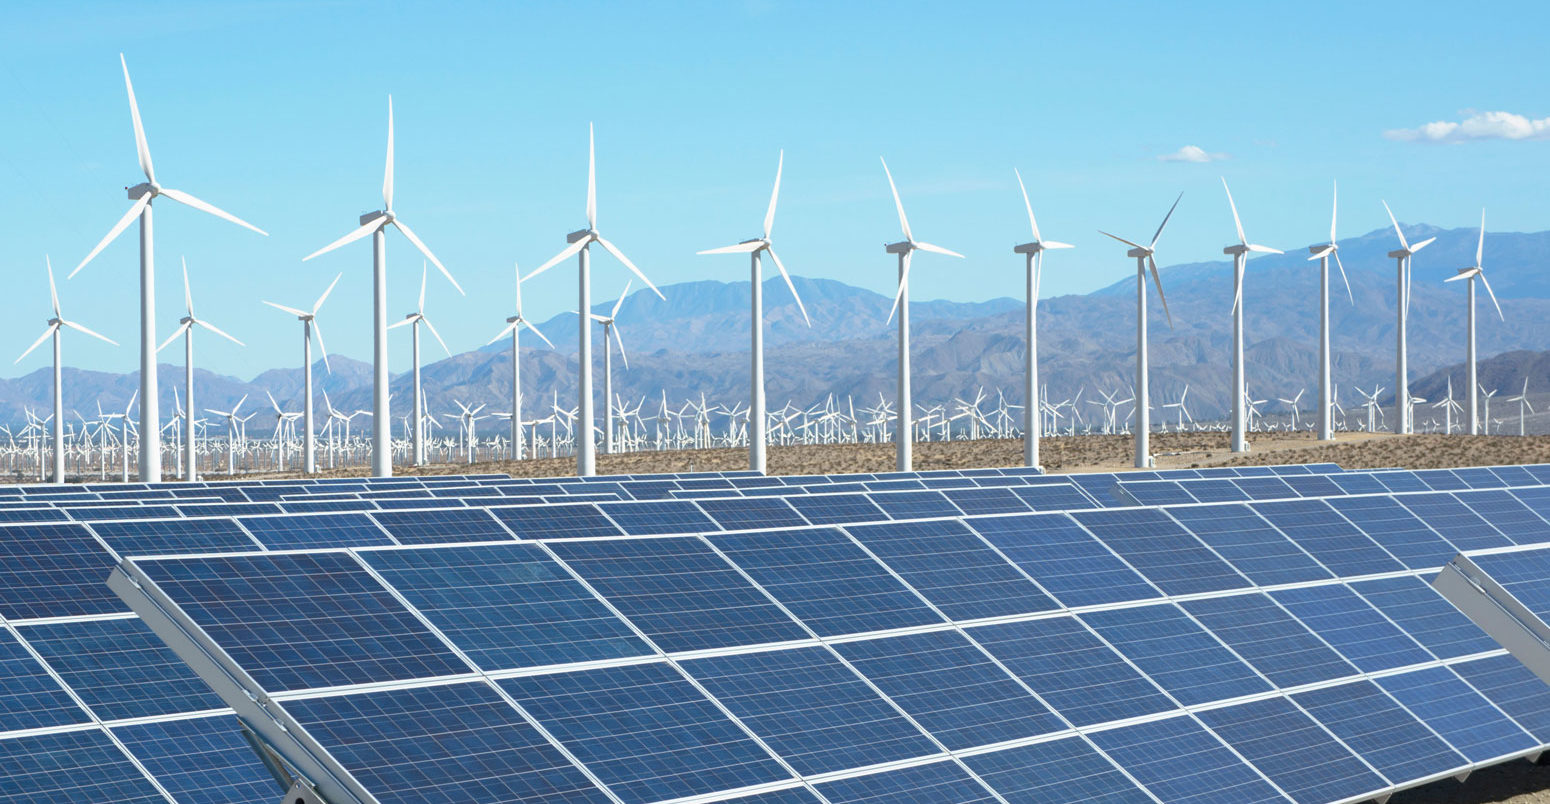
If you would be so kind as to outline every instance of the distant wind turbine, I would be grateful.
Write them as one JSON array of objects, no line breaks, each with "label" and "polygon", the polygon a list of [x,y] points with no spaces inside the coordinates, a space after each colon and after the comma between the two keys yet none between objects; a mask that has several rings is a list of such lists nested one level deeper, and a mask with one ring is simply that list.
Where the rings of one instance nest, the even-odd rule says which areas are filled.
[{"label": "distant wind turbine", "polygon": [[1413,256],[1436,239],[1432,237],[1412,245],[1406,239],[1390,208],[1384,200],[1384,205],[1402,248],[1388,252],[1388,256],[1397,260],[1397,332],[1395,402],[1398,421],[1394,429],[1399,433],[1408,434],[1413,431],[1413,427],[1408,379],[1407,354],[1407,336],[1408,310],[1410,302],[1411,262]]},{"label": "distant wind turbine", "polygon": [[[175,341],[180,334],[185,337],[185,411],[194,412],[194,388],[193,331],[195,326],[202,327],[241,346],[245,345],[241,341],[206,321],[195,317],[187,270],[186,259],[182,259],[182,269],[185,292],[186,316],[180,319],[180,326],[157,348],[158,353]],[[196,444],[196,430],[191,415],[184,433],[185,462],[187,467],[184,477],[185,481],[192,482],[198,480]]]},{"label": "distant wind turbine", "polygon": [[885,245],[885,252],[898,255],[898,288],[889,317],[889,321],[897,312],[899,340],[897,419],[895,431],[897,472],[912,471],[913,417],[910,371],[910,349],[908,277],[913,253],[918,250],[961,258],[963,255],[945,248],[914,239],[899,194],[884,159],[883,165],[895,203],[904,240]]},{"label": "distant wind turbine", "polygon": [[1037,346],[1037,308],[1041,280],[1043,252],[1052,249],[1073,248],[1071,244],[1044,240],[1041,235],[1020,172],[1015,170],[1034,240],[1014,247],[1013,252],[1025,255],[1026,279],[1026,309],[1025,334],[1026,340],[1024,406],[1024,445],[1025,467],[1040,467],[1040,412],[1038,402],[1039,380]]},{"label": "distant wind turbine", "polygon": [[1483,245],[1485,233],[1485,213],[1482,209],[1481,225],[1475,261],[1472,266],[1461,268],[1456,275],[1445,280],[1446,282],[1467,279],[1467,373],[1468,385],[1467,410],[1469,435],[1479,435],[1480,420],[1477,409],[1479,389],[1477,379],[1476,331],[1475,298],[1475,282],[1477,278],[1483,283],[1500,318],[1504,321],[1500,307],[1483,269]]},{"label": "distant wind turbine", "polygon": [[1510,402],[1517,402],[1519,405],[1519,436],[1526,436],[1526,414],[1535,412],[1527,396],[1527,392],[1528,378],[1525,376],[1521,392],[1519,395],[1507,398],[1503,401]]},{"label": "distant wind turbine", "polygon": [[492,344],[509,332],[512,338],[512,377],[511,440],[514,460],[524,459],[524,442],[521,422],[522,398],[520,380],[520,330],[524,327],[530,330],[553,349],[554,345],[533,323],[524,317],[521,292],[522,278],[519,267],[514,264],[514,269],[516,276],[516,314],[506,319],[508,326],[496,334],[487,344]]},{"label": "distant wind turbine", "polygon": [[1283,254],[1280,250],[1248,242],[1234,201],[1224,176],[1222,181],[1233,217],[1239,243],[1224,248],[1222,253],[1232,255],[1234,266],[1234,298],[1231,311],[1233,322],[1233,360],[1232,364],[1233,400],[1231,427],[1231,452],[1248,452],[1244,401],[1246,393],[1244,356],[1243,291],[1244,275],[1248,253]]},{"label": "distant wind turbine", "polygon": [[1146,313],[1146,275],[1149,268],[1171,330],[1172,325],[1154,257],[1155,246],[1182,197],[1180,193],[1147,246],[1140,245],[1100,230],[1101,234],[1131,247],[1126,255],[1137,260],[1136,290],[1137,294],[1137,323],[1136,378],[1134,395],[1136,423],[1134,460],[1136,468],[1148,468],[1152,463],[1149,448],[1150,406],[1149,394],[1148,339]]},{"label": "distant wind turbine", "polygon": [[146,137],[124,57],[120,54],[135,136],[138,160],[146,182],[127,188],[128,197],[134,202],[126,213],[66,278],[71,278],[83,268],[138,217],[140,221],[140,379],[139,478],[142,482],[161,482],[161,455],[155,333],[155,297],[152,201],[160,195],[267,236],[266,232],[226,212],[183,191],[162,187],[156,180]]},{"label": "distant wind turbine", "polygon": [[423,465],[425,461],[423,434],[421,400],[421,370],[419,328],[420,324],[424,324],[442,347],[447,356],[451,356],[450,350],[424,313],[426,282],[428,274],[428,266],[422,264],[422,281],[416,311],[407,315],[404,319],[389,326],[389,330],[410,324],[412,335],[412,361],[413,413],[416,425],[412,430],[413,463],[417,466]]},{"label": "distant wind turbine", "polygon": [[595,313],[588,314],[593,321],[602,325],[603,329],[604,351],[603,370],[604,430],[603,453],[610,454],[614,451],[614,411],[611,376],[611,350],[609,340],[611,335],[624,363],[624,367],[628,370],[628,360],[616,322],[616,318],[630,290],[633,281],[628,281],[608,316]]},{"label": "distant wind turbine", "polygon": [[313,415],[311,341],[315,333],[326,370],[331,371],[321,330],[316,318],[321,306],[342,277],[342,273],[338,274],[308,312],[267,301],[263,304],[296,316],[303,324],[304,343],[303,348],[303,359],[304,381],[303,385],[304,457],[304,473],[311,474],[316,472],[316,450]]},{"label": "distant wind turbine", "polygon": [[1332,381],[1329,304],[1329,263],[1332,256],[1340,272],[1348,293],[1348,299],[1354,306],[1354,297],[1339,257],[1336,235],[1336,224],[1338,208],[1338,185],[1334,183],[1332,193],[1332,216],[1329,242],[1324,245],[1309,246],[1309,251],[1313,253],[1307,260],[1320,260],[1320,289],[1319,308],[1320,312],[1319,383],[1319,411],[1317,419],[1317,439],[1328,441],[1334,438],[1333,410],[1336,388]]}]

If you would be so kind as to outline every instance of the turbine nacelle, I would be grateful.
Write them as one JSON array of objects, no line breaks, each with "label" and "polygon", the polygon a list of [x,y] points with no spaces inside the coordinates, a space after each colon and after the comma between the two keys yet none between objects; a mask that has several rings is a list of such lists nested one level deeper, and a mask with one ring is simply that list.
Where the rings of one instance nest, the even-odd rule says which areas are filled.
[{"label": "turbine nacelle", "polygon": [[126,187],[126,193],[129,200],[137,201],[143,197],[148,195],[153,198],[161,194],[162,190],[159,184],[152,182],[143,182],[134,186]]}]

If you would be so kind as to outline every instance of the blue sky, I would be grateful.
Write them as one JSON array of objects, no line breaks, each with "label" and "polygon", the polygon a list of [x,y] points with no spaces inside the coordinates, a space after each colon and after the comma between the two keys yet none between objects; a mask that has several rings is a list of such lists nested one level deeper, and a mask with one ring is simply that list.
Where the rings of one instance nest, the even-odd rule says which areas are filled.
[{"label": "blue sky", "polygon": [[[1046,261],[1045,295],[1086,292],[1122,277],[1133,265],[1096,228],[1144,239],[1179,190],[1186,196],[1158,251],[1162,264],[1218,258],[1233,230],[1217,176],[1228,176],[1252,239],[1291,250],[1325,236],[1331,178],[1341,181],[1342,236],[1384,225],[1381,197],[1405,220],[1465,227],[1487,206],[1493,230],[1541,231],[1550,223],[1543,183],[1549,165],[1542,37],[1549,12],[1539,3],[1498,3],[1472,13],[1442,3],[1139,4],[714,2],[688,3],[19,2],[0,12],[0,163],[10,315],[0,317],[0,376],[15,376],[47,365],[46,349],[10,366],[48,318],[44,253],[66,274],[128,207],[122,188],[140,181],[117,54],[126,54],[161,183],[191,192],[270,231],[267,239],[166,200],[157,205],[158,332],[170,333],[182,313],[177,258],[188,257],[198,313],[247,342],[245,349],[201,337],[195,364],[248,379],[265,368],[299,362],[299,325],[258,300],[304,306],[340,271],[345,276],[320,317],[332,352],[370,357],[370,247],[366,240],[305,264],[299,258],[350,230],[360,213],[379,208],[388,93],[397,110],[397,209],[470,292],[462,298],[432,272],[427,311],[456,352],[484,344],[510,312],[513,261],[535,268],[583,224],[587,122],[597,123],[600,228],[658,283],[747,276],[740,257],[695,257],[694,251],[756,235],[780,148],[787,166],[774,240],[792,272],[889,290],[894,262],[880,247],[899,235],[878,156],[888,157],[918,237],[964,252],[964,263],[925,255],[913,272],[914,297],[970,300],[1021,294],[1021,263],[1009,247],[1028,238],[1012,168],[1021,168],[1046,237],[1078,244]],[[133,228],[60,291],[66,314],[120,341],[119,349],[72,337],[64,348],[68,365],[124,371],[137,365],[136,240]],[[422,261],[401,236],[389,235],[391,318],[412,309]],[[525,287],[528,315],[539,320],[575,306],[574,269],[557,268]],[[594,296],[608,298],[624,285],[625,270],[605,255],[596,258]],[[400,329],[391,345],[396,371],[407,367],[407,338]],[[1162,160],[1189,145],[1208,162]]]}]

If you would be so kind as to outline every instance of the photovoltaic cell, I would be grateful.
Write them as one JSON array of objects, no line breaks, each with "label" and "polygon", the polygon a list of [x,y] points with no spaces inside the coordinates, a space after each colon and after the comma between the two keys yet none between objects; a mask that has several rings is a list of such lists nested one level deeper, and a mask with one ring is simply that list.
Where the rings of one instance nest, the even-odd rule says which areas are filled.
[{"label": "photovoltaic cell", "polygon": [[608,798],[490,687],[478,682],[286,701],[282,706],[383,804],[419,804],[430,801],[527,802],[609,802]]},{"label": "photovoltaic cell", "polygon": [[795,496],[786,498],[789,503],[812,524],[842,524],[888,520],[888,516],[864,494],[830,494],[826,492],[813,496]]},{"label": "photovoltaic cell", "polygon": [[726,804],[820,804],[820,800],[804,787],[793,787],[770,792],[724,800]]},{"label": "photovoltaic cell", "polygon": [[1168,512],[1195,535],[1258,585],[1265,586],[1328,579],[1334,576],[1304,551],[1246,506],[1242,505],[1171,507]]},{"label": "photovoltaic cell", "polygon": [[1074,725],[1083,726],[1166,711],[1177,707],[1160,690],[1072,617],[1057,617],[972,628],[968,633]]},{"label": "photovoltaic cell", "polygon": [[685,500],[662,500],[658,501],[598,503],[598,508],[630,535],[652,535],[706,533],[720,530],[719,526],[699,509],[695,503]]},{"label": "photovoltaic cell", "polygon": [[1076,512],[1070,515],[1165,592],[1178,595],[1216,591],[1249,586],[1247,580],[1162,512],[1155,509],[1126,509]]},{"label": "photovoltaic cell", "polygon": [[1184,706],[1269,691],[1271,687],[1263,678],[1172,604],[1157,605],[1089,612],[1079,617]]},{"label": "photovoltaic cell", "polygon": [[[1510,546],[1513,542],[1498,532],[1496,528],[1461,502],[1452,493],[1439,493],[1395,495],[1392,499],[1403,505],[1434,531],[1450,542],[1454,551],[1483,549]],[[1451,558],[1453,554],[1448,554],[1437,565]]]},{"label": "photovoltaic cell", "polygon": [[1545,584],[1545,579],[1550,576],[1550,547],[1510,553],[1476,556],[1472,558],[1474,563],[1531,612],[1542,619],[1550,619],[1550,585]]},{"label": "photovoltaic cell", "polygon": [[1293,699],[1338,738],[1391,781],[1402,782],[1456,771],[1469,766],[1468,761],[1370,681],[1359,681],[1350,684],[1307,691],[1293,695]]},{"label": "photovoltaic cell", "polygon": [[1272,500],[1294,498],[1301,496],[1280,477],[1240,477],[1233,482],[1252,499],[1259,500]]},{"label": "photovoltaic cell", "polygon": [[274,517],[242,517],[239,522],[270,549],[297,549],[386,545],[394,543],[365,513],[330,513],[326,514],[287,515]]},{"label": "photovoltaic cell", "polygon": [[479,508],[457,508],[452,509],[393,511],[382,511],[371,514],[372,518],[395,539],[402,544],[429,544],[453,542],[510,541],[513,536],[493,518],[488,510]]},{"label": "photovoltaic cell", "polygon": [[1380,573],[1403,571],[1405,566],[1320,499],[1252,504],[1252,508],[1334,573],[1343,577]]},{"label": "photovoltaic cell", "polygon": [[223,708],[223,702],[138,618],[109,619],[51,623],[19,627],[18,632],[101,719],[112,720]]},{"label": "photovoltaic cell", "polygon": [[1330,475],[1329,480],[1335,484],[1344,494],[1381,494],[1389,491],[1388,487],[1371,474],[1356,472],[1350,473]]},{"label": "photovoltaic cell", "polygon": [[1360,671],[1264,594],[1235,595],[1186,601],[1180,605],[1277,686],[1288,687],[1354,675]]},{"label": "photovoltaic cell", "polygon": [[90,722],[90,718],[68,695],[37,660],[30,655],[10,631],[0,629],[0,731],[41,728]]},{"label": "photovoltaic cell", "polygon": [[802,527],[808,523],[785,500],[777,498],[735,498],[737,499],[699,500],[699,507],[717,522],[722,529],[731,530]]},{"label": "photovoltaic cell", "polygon": [[71,506],[67,508],[72,519],[82,522],[109,520],[177,517],[179,512],[172,505],[135,505],[95,506]]},{"label": "photovoltaic cell", "polygon": [[1345,493],[1327,477],[1320,475],[1293,475],[1284,477],[1281,479],[1298,494],[1303,497],[1323,497],[1340,495]]},{"label": "photovoltaic cell", "polygon": [[234,520],[227,518],[206,518],[202,519],[175,519],[98,522],[92,524],[90,528],[121,556],[191,553],[237,552],[257,550],[261,547],[239,527]]},{"label": "photovoltaic cell", "polygon": [[995,796],[954,761],[946,761],[838,780],[820,785],[819,789],[832,804],[935,804],[939,802],[953,802],[957,804],[973,804],[998,801]]},{"label": "photovoltaic cell", "polygon": [[845,529],[951,619],[960,620],[1005,616],[1054,609],[1058,606],[1032,582],[959,521],[933,520],[852,526]]},{"label": "photovoltaic cell", "polygon": [[466,673],[470,669],[347,554],[318,552],[307,554],[218,555],[184,559],[144,559],[138,567],[258,683],[270,692]]},{"label": "photovoltaic cell", "polygon": [[982,515],[1008,513],[1026,513],[1031,509],[1008,488],[982,488],[966,489],[950,489],[942,492],[951,502],[967,515]]},{"label": "photovoltaic cell", "polygon": [[1550,687],[1509,654],[1492,657],[1453,665],[1454,671],[1530,733],[1542,744],[1550,742]]},{"label": "photovoltaic cell", "polygon": [[664,663],[651,663],[509,679],[499,683],[539,723],[623,800],[640,804],[789,779],[789,773],[676,670]]},{"label": "photovoltaic cell", "polygon": [[1077,736],[965,757],[964,762],[1011,804],[1148,804],[1155,801],[1094,748]]},{"label": "photovoltaic cell", "polygon": [[592,504],[587,503],[558,504],[492,507],[488,509],[520,538],[529,539],[610,536],[620,535],[621,531]]},{"label": "photovoltaic cell", "polygon": [[1436,490],[1455,490],[1466,489],[1470,486],[1449,469],[1428,469],[1415,471],[1413,474],[1430,488]]},{"label": "photovoltaic cell", "polygon": [[513,543],[471,546],[361,551],[361,557],[482,669],[494,670],[650,655],[653,651],[620,619],[534,543]]},{"label": "photovoltaic cell", "polygon": [[1372,672],[1431,661],[1433,656],[1349,588],[1342,585],[1323,586],[1281,590],[1270,593],[1277,601],[1364,672]]},{"label": "photovoltaic cell", "polygon": [[695,537],[663,537],[650,539],[551,542],[549,548],[663,649],[672,652],[805,639],[810,636],[702,540]]},{"label": "photovoltaic cell", "polygon": [[949,749],[962,749],[1061,731],[1067,727],[1009,674],[955,630],[924,633],[836,644],[835,650]]},{"label": "photovoltaic cell", "polygon": [[820,635],[829,636],[940,623],[944,620],[880,564],[837,528],[817,530],[764,531],[755,533],[710,535],[706,538],[806,625]]},{"label": "photovoltaic cell", "polygon": [[961,512],[940,491],[932,490],[893,492],[871,495],[871,500],[891,518],[895,520],[917,519],[960,516]]},{"label": "photovoltaic cell", "polygon": [[1445,667],[1434,667],[1376,679],[1376,683],[1435,730],[1473,762],[1484,762],[1540,747],[1540,741],[1531,736],[1506,716],[1503,712]]},{"label": "photovoltaic cell", "polygon": [[1321,804],[1371,793],[1387,787],[1387,782],[1372,771],[1316,723],[1284,698],[1273,698],[1197,713],[1204,723],[1300,804]]},{"label": "photovoltaic cell", "polygon": [[1506,490],[1485,490],[1454,493],[1456,498],[1493,526],[1509,540],[1519,544],[1536,543],[1550,541],[1550,524]]},{"label": "photovoltaic cell", "polygon": [[0,525],[0,615],[12,619],[99,614],[127,611],[127,607],[103,583],[115,565],[112,556],[79,525],[69,524]]},{"label": "photovoltaic cell", "polygon": [[1163,801],[1193,804],[1246,804],[1250,802],[1284,802],[1285,798],[1221,742],[1190,717],[1181,716],[1092,733],[1091,738],[1106,753]]},{"label": "photovoltaic cell", "polygon": [[1046,514],[972,519],[967,523],[1068,607],[1162,597],[1161,592],[1065,515]]},{"label": "photovoltaic cell", "polygon": [[902,716],[823,647],[713,657],[686,662],[683,667],[715,697],[802,774],[814,774],[934,754],[939,749]]},{"label": "photovoltaic cell", "polygon": [[1359,527],[1371,538],[1412,569],[1440,567],[1460,551],[1390,497],[1343,497],[1330,499],[1329,504]]},{"label": "photovoltaic cell", "polygon": [[112,802],[116,804],[166,804],[165,798],[100,728],[80,731],[40,734],[0,740],[0,792],[7,800],[17,802]]},{"label": "photovoltaic cell", "polygon": [[1188,492],[1197,500],[1201,502],[1230,502],[1247,501],[1251,499],[1248,494],[1238,488],[1234,481],[1226,478],[1209,478],[1188,483]]},{"label": "photovoltaic cell", "polygon": [[1364,599],[1396,623],[1409,635],[1440,658],[1453,658],[1497,649],[1499,645],[1428,584],[1413,575],[1356,582],[1351,585]]},{"label": "photovoltaic cell", "polygon": [[1012,492],[1035,511],[1048,511],[1089,509],[1097,507],[1091,499],[1074,484],[1060,483],[1044,483],[1012,488]]},{"label": "photovoltaic cell", "polygon": [[111,731],[180,804],[247,804],[274,800],[277,783],[260,762],[239,730],[239,723],[233,715],[227,715],[144,723],[115,727]]}]

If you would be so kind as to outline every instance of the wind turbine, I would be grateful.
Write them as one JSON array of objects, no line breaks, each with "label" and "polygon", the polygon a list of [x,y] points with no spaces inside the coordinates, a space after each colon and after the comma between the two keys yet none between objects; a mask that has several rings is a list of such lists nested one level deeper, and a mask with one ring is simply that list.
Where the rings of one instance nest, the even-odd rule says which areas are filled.
[{"label": "wind turbine", "polygon": [[773,190],[764,220],[762,237],[743,241],[735,245],[697,252],[702,255],[714,254],[749,253],[751,261],[751,378],[749,426],[749,468],[761,474],[766,471],[767,418],[764,373],[761,253],[768,252],[795,299],[807,325],[811,327],[811,321],[788,273],[774,250],[770,238],[778,199],[783,163],[783,151],[781,151]]},{"label": "wind turbine", "polygon": [[898,255],[898,288],[889,317],[890,322],[897,311],[899,336],[898,387],[898,418],[895,429],[897,471],[906,472],[912,470],[913,410],[910,379],[909,320],[908,278],[913,252],[919,250],[961,258],[963,255],[941,247],[914,239],[901,201],[885,160],[882,161],[896,207],[904,240],[885,245],[885,252]]},{"label": "wind turbine", "polygon": [[1338,208],[1338,186],[1336,182],[1332,191],[1332,214],[1329,244],[1310,246],[1309,251],[1313,254],[1307,260],[1320,260],[1320,322],[1319,409],[1317,424],[1319,440],[1333,440],[1333,395],[1336,391],[1332,379],[1329,306],[1329,261],[1332,256],[1340,272],[1348,293],[1348,299],[1354,306],[1354,298],[1338,252],[1338,245],[1336,241],[1336,224]]},{"label": "wind turbine", "polygon": [[1498,302],[1483,271],[1483,244],[1485,232],[1485,215],[1482,209],[1481,225],[1475,261],[1472,266],[1461,268],[1455,276],[1447,278],[1445,283],[1467,278],[1467,374],[1468,384],[1467,409],[1469,435],[1478,435],[1480,418],[1477,414],[1478,397],[1475,313],[1475,279],[1479,279],[1484,285],[1500,318],[1504,321]]},{"label": "wind turbine", "polygon": [[1025,204],[1033,236],[1032,241],[1014,247],[1013,252],[1025,255],[1026,273],[1026,337],[1024,409],[1024,447],[1025,467],[1040,467],[1040,413],[1038,405],[1039,376],[1038,371],[1036,314],[1041,278],[1043,254],[1044,250],[1071,248],[1070,244],[1042,239],[1020,172],[1014,169]]},{"label": "wind turbine", "polygon": [[147,141],[124,57],[120,54],[133,125],[139,165],[147,181],[125,189],[133,203],[126,213],[70,274],[71,279],[138,217],[140,221],[140,372],[141,422],[139,430],[139,479],[143,482],[161,482],[161,456],[155,335],[154,262],[152,203],[160,195],[267,236],[266,232],[226,212],[183,191],[162,187],[156,180]]},{"label": "wind turbine", "polygon": [[422,280],[416,312],[409,314],[403,319],[387,328],[392,329],[407,325],[411,325],[412,339],[412,375],[414,418],[416,425],[412,431],[413,464],[419,466],[425,464],[425,456],[423,438],[423,427],[419,426],[422,414],[421,403],[421,373],[419,324],[424,323],[450,358],[450,351],[430,320],[424,314],[425,295],[428,266],[422,265]]},{"label": "wind turbine", "polygon": [[1225,177],[1221,178],[1232,213],[1239,242],[1224,248],[1222,253],[1232,255],[1234,267],[1234,299],[1231,311],[1233,322],[1233,361],[1232,366],[1233,392],[1231,452],[1247,452],[1249,448],[1246,440],[1244,399],[1246,391],[1245,382],[1243,314],[1243,283],[1248,253],[1283,254],[1280,250],[1247,241],[1241,221]]},{"label": "wind turbine", "polygon": [[[193,330],[195,326],[202,327],[241,346],[245,345],[241,341],[206,321],[197,318],[194,312],[186,264],[186,259],[182,259],[182,269],[185,291],[186,316],[180,319],[180,325],[156,351],[161,352],[181,335],[185,337],[185,411],[194,411],[194,400]],[[197,481],[196,433],[190,416],[189,425],[186,429],[184,446],[187,469],[184,479],[189,482]]]},{"label": "wind turbine", "polygon": [[[367,236],[373,236],[373,433],[372,475],[384,478],[392,474],[388,359],[387,348],[387,321],[386,230],[389,225],[396,227],[430,262],[435,265],[460,294],[465,293],[446,268],[394,211],[394,144],[392,99],[388,97],[388,132],[383,190],[384,209],[361,214],[359,228],[302,259],[306,261]],[[311,445],[312,432],[310,422],[311,398],[309,393],[307,404],[308,416],[307,439]],[[310,447],[307,454],[309,467],[314,461]]]},{"label": "wind turbine", "polygon": [[64,483],[64,446],[62,396],[62,370],[60,333],[65,326],[117,346],[116,342],[77,323],[64,319],[61,312],[50,260],[46,255],[45,260],[49,283],[52,315],[43,334],[13,362],[18,363],[45,341],[52,338],[53,358],[53,410],[51,432],[53,452],[52,458],[53,466],[52,483]]},{"label": "wind turbine", "polygon": [[1526,413],[1533,413],[1535,412],[1527,397],[1527,390],[1528,378],[1525,377],[1521,393],[1519,395],[1505,399],[1506,402],[1519,402],[1519,436],[1526,436]]},{"label": "wind turbine", "polygon": [[1407,328],[1410,297],[1411,263],[1412,256],[1434,241],[1435,236],[1412,245],[1408,243],[1390,208],[1384,200],[1384,205],[1402,248],[1388,252],[1388,256],[1397,260],[1397,334],[1395,402],[1398,419],[1395,432],[1406,434],[1413,432],[1407,365]]},{"label": "wind turbine", "polygon": [[1137,298],[1137,360],[1134,405],[1137,424],[1135,435],[1135,468],[1148,468],[1152,463],[1149,451],[1150,406],[1148,387],[1148,372],[1146,304],[1146,275],[1148,266],[1171,330],[1172,324],[1154,258],[1155,246],[1182,197],[1180,193],[1147,246],[1140,245],[1100,230],[1101,234],[1131,247],[1126,255],[1137,260],[1136,286]]},{"label": "wind turbine", "polygon": [[267,301],[262,303],[295,316],[303,323],[304,343],[303,347],[304,395],[303,415],[304,423],[304,473],[311,474],[316,472],[315,438],[313,420],[311,341],[315,331],[325,368],[331,373],[323,338],[316,316],[321,306],[342,277],[340,272],[308,312]]},{"label": "wind turbine", "polygon": [[514,271],[516,275],[516,315],[506,318],[507,326],[493,337],[486,345],[492,344],[509,332],[512,338],[512,387],[511,440],[514,459],[521,460],[524,456],[524,443],[521,421],[522,398],[520,380],[520,331],[524,326],[530,330],[554,350],[554,344],[542,334],[533,323],[525,318],[522,311],[521,285],[523,280],[520,273],[520,268],[514,264]]},{"label": "wind turbine", "polygon": [[577,416],[579,420],[574,428],[578,475],[587,476],[595,474],[595,442],[593,436],[592,366],[590,320],[591,305],[590,278],[590,245],[595,241],[622,263],[661,298],[666,299],[643,273],[613,244],[604,238],[597,229],[595,167],[595,139],[589,123],[589,163],[586,213],[588,228],[567,234],[568,246],[528,275],[530,279],[571,256],[578,256],[578,401]]},{"label": "wind turbine", "polygon": [[604,419],[604,439],[603,454],[611,454],[614,450],[614,410],[611,377],[611,352],[609,340],[610,333],[620,353],[626,369],[628,369],[628,361],[616,323],[616,317],[629,292],[632,282],[628,282],[609,314],[605,316],[595,313],[590,313],[590,318],[603,326],[604,353],[603,382],[603,392],[605,412]]},{"label": "wind turbine", "polygon": [[[234,456],[235,452],[238,423],[246,421],[238,416],[238,411],[248,395],[244,394],[230,411],[222,411],[206,408],[206,412],[225,418],[228,434],[227,471],[228,479],[234,475],[235,467],[235,461]],[[194,429],[192,423],[192,417],[190,417],[190,432]],[[191,406],[188,410],[192,413]]]}]

